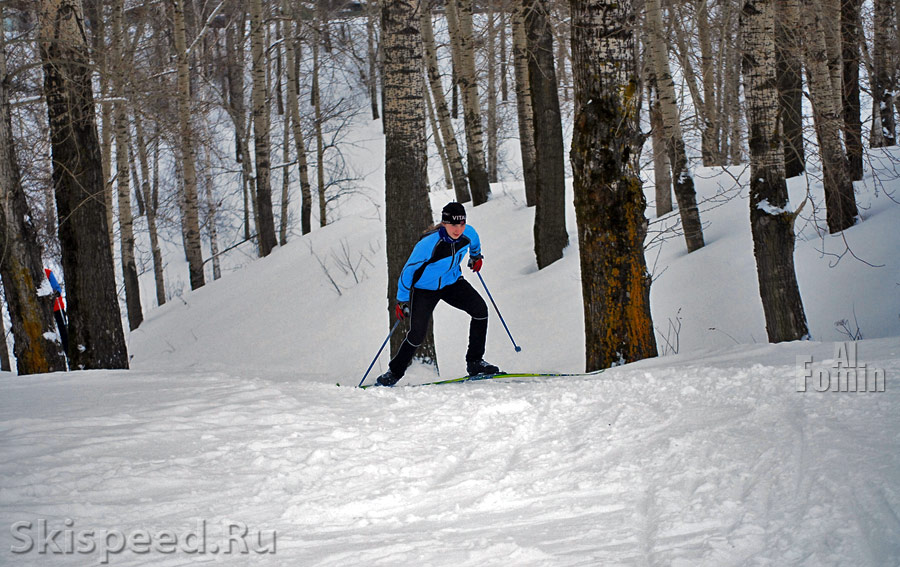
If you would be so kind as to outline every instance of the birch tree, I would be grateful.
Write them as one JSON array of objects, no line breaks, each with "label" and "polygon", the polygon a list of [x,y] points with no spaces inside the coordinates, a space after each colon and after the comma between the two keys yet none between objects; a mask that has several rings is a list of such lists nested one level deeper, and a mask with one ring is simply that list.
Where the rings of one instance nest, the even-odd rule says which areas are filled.
[{"label": "birch tree", "polygon": [[312,194],[309,176],[306,146],[299,109],[298,75],[299,45],[299,35],[297,28],[300,24],[289,0],[285,0],[284,5],[285,12],[289,14],[294,23],[288,27],[292,31],[285,35],[290,39],[286,50],[287,88],[287,105],[298,164],[298,172],[301,188],[301,234],[308,234],[311,230],[311,214]]},{"label": "birch tree", "polygon": [[490,189],[486,166],[481,117],[481,109],[476,74],[472,16],[473,0],[448,0],[446,4],[447,16],[451,32],[455,37],[457,79],[459,83],[463,102],[463,111],[465,127],[469,188],[472,196],[472,201],[475,206],[482,204],[490,198]]},{"label": "birch tree", "polygon": [[688,168],[687,157],[676,98],[675,87],[668,64],[667,45],[663,32],[660,0],[646,0],[646,17],[647,33],[650,43],[648,48],[655,70],[663,123],[674,187],[688,252],[692,252],[704,246],[702,228],[692,176]]},{"label": "birch tree", "polygon": [[189,276],[191,288],[197,289],[205,285],[199,222],[199,205],[196,168],[196,150],[194,144],[193,127],[191,123],[191,105],[190,62],[187,50],[184,0],[173,0],[173,10],[174,26],[173,35],[176,59],[176,88],[180,145],[179,155],[183,182],[182,215],[185,254],[189,265]]},{"label": "birch tree", "polygon": [[841,143],[841,110],[835,106],[834,85],[828,66],[828,52],[821,20],[825,17],[817,0],[803,0],[803,26],[807,73],[816,131],[823,170],[827,224],[830,233],[836,233],[853,225],[858,214],[852,182],[849,175],[849,165]]},{"label": "birch tree", "polygon": [[256,174],[257,218],[259,253],[261,257],[268,256],[277,245],[271,188],[270,142],[269,138],[270,120],[266,71],[267,59],[265,49],[265,39],[266,23],[263,11],[262,0],[250,0],[250,22],[252,67],[252,107]]},{"label": "birch tree", "polygon": [[133,215],[131,207],[130,166],[128,151],[130,140],[130,124],[127,111],[126,75],[127,53],[125,31],[123,26],[124,10],[124,0],[116,0],[112,7],[113,73],[113,84],[116,95],[116,101],[113,106],[116,150],[116,181],[119,218],[120,248],[127,314],[130,330],[136,330],[143,320],[139,281],[135,258],[135,239],[133,227]]},{"label": "birch tree", "polygon": [[639,125],[639,77],[635,59],[634,14],[631,0],[571,0],[573,73],[575,96],[574,128],[571,154],[579,238],[585,325],[586,370],[590,371],[655,356],[657,352],[649,304],[650,278],[644,258],[643,243],[647,231],[646,206],[637,158],[642,143]]},{"label": "birch tree", "polygon": [[873,70],[874,77],[873,86],[873,106],[872,147],[884,147],[896,145],[896,123],[894,115],[894,97],[893,90],[897,72],[897,65],[892,56],[893,46],[893,37],[897,32],[894,17],[894,3],[890,0],[874,0]]},{"label": "birch tree", "polygon": [[428,77],[438,122],[446,151],[452,178],[454,192],[457,202],[465,203],[471,200],[467,178],[446,99],[439,69],[431,15],[430,10],[422,10],[420,27],[423,41],[426,72]]},{"label": "birch tree", "polygon": [[121,323],[112,257],[108,243],[106,208],[102,197],[105,185],[103,176],[82,7],[80,0],[43,0],[40,5],[39,26],[39,44],[44,73],[44,93],[47,103],[50,128],[53,169],[52,175],[59,220],[58,227],[69,309],[70,363],[75,369],[128,368],[128,355]]},{"label": "birch tree", "polygon": [[796,213],[788,209],[788,197],[784,165],[785,161],[778,115],[780,111],[776,81],[775,0],[746,0],[743,6],[741,21],[741,33],[745,52],[742,65],[747,106],[751,171],[750,179],[750,216],[759,285],[769,342],[778,342],[810,338],[794,267],[794,237],[793,226]]}]

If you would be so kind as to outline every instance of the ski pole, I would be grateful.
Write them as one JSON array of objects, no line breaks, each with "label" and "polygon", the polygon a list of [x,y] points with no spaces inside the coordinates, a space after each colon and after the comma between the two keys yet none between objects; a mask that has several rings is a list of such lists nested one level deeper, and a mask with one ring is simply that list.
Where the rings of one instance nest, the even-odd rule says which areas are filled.
[{"label": "ski pole", "polygon": [[516,344],[510,332],[508,327],[503,318],[500,312],[498,307],[486,285],[484,280],[479,271],[476,273],[483,286],[495,309],[510,339],[514,347],[516,352],[520,352],[522,350],[521,347]]},{"label": "ski pole", "polygon": [[397,320],[390,331],[387,337],[379,349],[378,352],[373,360],[359,384],[358,387],[361,387],[365,381],[368,375],[381,353],[384,348],[399,325],[401,320],[397,318]]}]

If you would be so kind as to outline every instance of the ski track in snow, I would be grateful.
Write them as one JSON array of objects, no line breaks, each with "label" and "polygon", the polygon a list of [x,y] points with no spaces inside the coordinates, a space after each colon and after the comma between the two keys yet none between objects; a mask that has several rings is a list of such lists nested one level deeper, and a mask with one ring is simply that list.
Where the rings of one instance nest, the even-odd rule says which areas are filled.
[{"label": "ski track in snow", "polygon": [[[187,530],[206,519],[211,541],[223,521],[239,520],[254,529],[277,530],[277,553],[260,555],[152,555],[153,565],[182,565],[202,560],[275,565],[675,565],[900,565],[900,431],[895,389],[879,394],[796,393],[794,365],[691,364],[649,364],[610,370],[600,376],[481,382],[430,387],[358,390],[286,377],[265,378],[204,371],[170,378],[158,374],[95,372],[33,378],[2,384],[0,521],[4,525],[43,518],[58,528],[70,518],[76,530]],[[0,564],[100,564],[97,555],[11,554],[11,535],[6,529]],[[110,557],[110,565],[144,565],[148,557],[125,552]],[[896,377],[896,362],[886,373]]]}]

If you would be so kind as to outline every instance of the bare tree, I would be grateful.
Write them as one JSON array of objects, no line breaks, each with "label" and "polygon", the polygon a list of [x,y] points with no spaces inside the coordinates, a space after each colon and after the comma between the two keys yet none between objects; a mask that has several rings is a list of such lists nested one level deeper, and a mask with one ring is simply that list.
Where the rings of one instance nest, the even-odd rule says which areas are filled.
[{"label": "bare tree", "polygon": [[439,68],[430,10],[423,10],[420,27],[424,46],[425,65],[434,101],[437,118],[446,149],[456,200],[462,204],[471,201],[468,182],[445,96]]},{"label": "bare tree", "polygon": [[644,259],[643,242],[646,234],[645,203],[637,157],[642,144],[639,126],[639,78],[635,58],[634,11],[630,0],[571,0],[573,73],[575,90],[575,115],[571,157],[574,177],[575,203],[578,224],[585,321],[586,367],[588,371],[655,356],[657,352],[649,304],[650,278]]},{"label": "bare tree", "polygon": [[[66,370],[66,365],[59,342],[48,337],[53,336],[55,325],[50,294],[38,294],[39,288],[49,289],[49,282],[43,286],[45,279],[33,217],[22,186],[14,145],[9,99],[5,44],[0,36],[0,251],[0,272],[8,306],[14,340],[14,351],[19,375]],[[2,353],[5,370],[10,370],[5,329],[0,334],[4,349]]]},{"label": "bare tree", "polygon": [[670,165],[672,169],[672,178],[688,252],[692,252],[704,246],[702,226],[696,200],[693,178],[688,168],[688,163],[677,103],[674,83],[669,68],[666,39],[663,34],[660,0],[646,0],[646,17],[647,35],[650,42],[648,49],[654,64]]},{"label": "bare tree", "polygon": [[890,0],[874,0],[873,76],[873,119],[871,147],[883,147],[896,145],[896,123],[894,115],[894,87],[897,73],[896,62],[892,61],[893,37],[897,32],[894,16],[894,3]]},{"label": "bare tree", "polygon": [[863,175],[863,154],[859,80],[860,76],[860,44],[862,40],[861,23],[861,12],[862,0],[841,0],[842,85],[842,102],[845,144],[847,153],[851,180],[856,181],[861,180]]},{"label": "bare tree", "polygon": [[[392,318],[399,277],[406,260],[422,233],[432,221],[427,189],[424,92],[423,61],[423,48],[420,30],[421,10],[426,9],[424,0],[382,0],[382,39],[385,57],[383,79],[384,101],[383,111],[385,131],[385,213],[388,268],[388,313]],[[431,325],[425,339],[416,352],[416,360],[438,366]],[[394,333],[391,342],[393,352],[397,352],[404,341],[404,333]]]},{"label": "bare tree", "polygon": [[528,74],[528,58],[527,37],[524,19],[524,9],[522,1],[515,0],[512,17],[513,33],[513,50],[516,98],[519,136],[526,200],[527,206],[534,206],[537,199],[537,174],[535,164],[534,125],[533,112]]},{"label": "bare tree", "polygon": [[128,368],[128,355],[121,324],[112,258],[109,247],[105,204],[103,200],[104,183],[94,107],[89,61],[80,0],[43,0],[41,4],[39,41],[45,79],[44,92],[47,101],[53,161],[53,177],[59,221],[59,234],[69,305],[70,359],[73,369]]},{"label": "bare tree", "polygon": [[536,179],[536,205],[534,225],[534,246],[538,268],[542,269],[563,257],[563,250],[568,244],[568,236],[565,223],[565,171],[563,135],[554,58],[553,38],[546,0],[523,0],[526,35],[528,50],[528,64],[530,91],[533,112]]},{"label": "bare tree", "polygon": [[183,221],[184,247],[189,266],[189,276],[191,288],[197,289],[205,285],[199,222],[199,203],[197,187],[196,160],[196,152],[191,121],[191,106],[190,61],[187,49],[184,7],[184,0],[173,0],[173,10],[174,26],[173,35],[176,59],[178,108],[180,144],[180,160],[183,179]]},{"label": "bare tree", "polygon": [[849,165],[841,143],[841,132],[842,122],[840,109],[834,104],[837,99],[833,89],[834,85],[828,66],[828,55],[822,21],[825,17],[817,0],[803,0],[803,25],[807,73],[816,131],[823,168],[827,223],[830,233],[836,233],[853,225],[858,214],[852,182],[849,175]]},{"label": "bare tree", "polygon": [[805,154],[803,142],[802,103],[802,52],[798,30],[800,26],[800,0],[778,0],[775,5],[776,15],[775,26],[777,84],[783,134],[783,144],[785,155],[785,175],[789,178],[802,174],[805,169]]},{"label": "bare tree", "polygon": [[469,187],[472,197],[472,201],[475,206],[482,204],[490,198],[490,187],[486,168],[481,117],[481,109],[476,74],[472,16],[473,0],[448,0],[446,4],[447,16],[451,34],[455,36],[454,45],[457,51],[455,59],[457,76],[463,100]]},{"label": "bare tree", "polygon": [[112,23],[113,63],[110,67],[113,72],[113,82],[116,98],[113,108],[115,131],[116,153],[116,170],[121,258],[129,329],[133,331],[143,322],[140,287],[135,259],[135,241],[131,206],[129,148],[130,142],[130,126],[126,105],[126,75],[125,70],[129,67],[125,33],[123,24],[124,12],[124,0],[115,0],[112,7]]},{"label": "bare tree", "polygon": [[741,29],[745,53],[742,64],[747,105],[747,116],[750,135],[749,145],[751,154],[750,215],[760,292],[770,343],[810,338],[794,267],[794,211],[787,210],[788,202],[781,132],[778,117],[780,110],[776,80],[775,0],[745,0],[741,20]]},{"label": "bare tree", "polygon": [[266,75],[267,60],[265,46],[266,22],[263,11],[262,0],[250,0],[250,23],[252,61],[251,72],[253,80],[252,87],[253,124],[255,155],[259,253],[261,257],[268,256],[277,244],[272,200],[270,174],[270,151],[269,130],[270,124],[268,94]]},{"label": "bare tree", "polygon": [[287,102],[291,128],[297,156],[299,177],[301,186],[301,234],[308,234],[311,230],[311,211],[312,195],[309,177],[306,146],[299,110],[298,72],[299,46],[299,34],[297,29],[300,24],[289,0],[285,0],[284,7],[285,11],[290,14],[293,23],[290,27],[291,31],[285,34],[290,41],[286,51],[287,59]]}]

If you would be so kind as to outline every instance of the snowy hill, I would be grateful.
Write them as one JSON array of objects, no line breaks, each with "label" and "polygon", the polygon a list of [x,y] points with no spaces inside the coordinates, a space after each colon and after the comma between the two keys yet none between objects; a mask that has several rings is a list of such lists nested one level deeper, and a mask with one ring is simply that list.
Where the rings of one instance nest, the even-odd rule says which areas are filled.
[{"label": "snowy hill", "polygon": [[[812,214],[823,215],[821,187],[810,180],[812,203],[798,222],[797,272],[815,342],[767,345],[749,231],[747,193],[733,179],[747,172],[700,171],[697,180],[707,247],[688,256],[678,235],[658,235],[647,254],[655,279],[650,300],[662,350],[679,353],[608,370],[598,376],[505,380],[443,386],[362,390],[334,385],[356,385],[388,330],[384,230],[378,208],[384,175],[376,169],[367,179],[371,193],[344,206],[340,220],[147,315],[144,325],[129,337],[133,369],[5,378],[0,383],[0,524],[5,525],[0,564],[183,565],[197,561],[274,565],[900,565],[900,286],[900,260],[895,251],[900,218],[897,181],[882,186],[870,178],[857,186],[864,222],[836,237],[818,233]],[[520,183],[496,184],[492,201],[468,212],[485,245],[484,276],[522,352],[516,353],[492,310],[486,358],[509,371],[584,371],[584,351],[575,214],[569,213],[570,245],[563,260],[537,272],[531,242],[533,211],[525,207]],[[434,315],[441,376],[462,375],[467,318],[444,305]],[[838,386],[835,359],[852,362],[879,392],[818,392],[820,385]],[[853,360],[833,344],[846,338],[834,322],[844,320],[864,336]],[[229,555],[227,534],[247,528],[248,553],[241,554],[236,536]],[[791,185],[793,207],[808,193],[802,178]],[[448,193],[432,193],[435,211],[451,198]],[[653,231],[677,221],[672,215],[650,225]],[[358,266],[357,276],[340,271],[342,263]],[[799,360],[812,360],[808,379]],[[386,367],[384,353],[372,374]],[[430,379],[413,373],[407,383]]]}]

